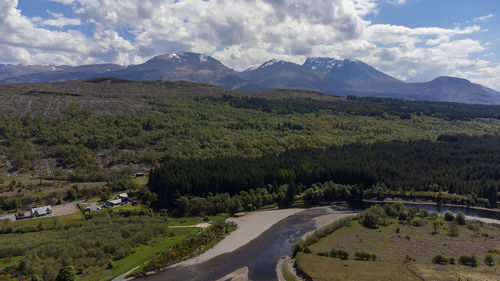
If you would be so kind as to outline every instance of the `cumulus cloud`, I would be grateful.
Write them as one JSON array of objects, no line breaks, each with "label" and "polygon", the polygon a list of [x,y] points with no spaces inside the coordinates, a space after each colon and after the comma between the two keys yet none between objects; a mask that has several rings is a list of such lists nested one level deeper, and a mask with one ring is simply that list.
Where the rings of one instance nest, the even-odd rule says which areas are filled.
[{"label": "cumulus cloud", "polygon": [[[464,38],[481,31],[480,22],[492,17],[488,15],[477,19],[475,24],[460,28],[421,27],[417,28],[385,24],[373,24],[366,19],[368,15],[377,13],[379,0],[319,0],[315,1],[295,0],[213,0],[209,1],[193,0],[50,0],[72,6],[75,15],[67,16],[50,12],[48,18],[25,18],[17,8],[17,0],[0,0],[0,62],[16,61],[24,63],[76,64],[110,62],[122,64],[137,64],[157,54],[181,51],[191,51],[209,54],[231,67],[240,70],[260,64],[269,59],[274,58],[301,63],[309,56],[327,56],[341,58],[359,58],[396,77],[410,81],[428,80],[439,75],[453,75],[477,77],[478,81],[489,81],[489,86],[500,88],[500,83],[486,77],[498,74],[498,66],[487,61],[472,59],[473,55],[486,50],[488,44]],[[82,26],[92,29],[92,35],[84,35],[79,31]],[[392,4],[405,4],[405,0],[392,0]]]}]

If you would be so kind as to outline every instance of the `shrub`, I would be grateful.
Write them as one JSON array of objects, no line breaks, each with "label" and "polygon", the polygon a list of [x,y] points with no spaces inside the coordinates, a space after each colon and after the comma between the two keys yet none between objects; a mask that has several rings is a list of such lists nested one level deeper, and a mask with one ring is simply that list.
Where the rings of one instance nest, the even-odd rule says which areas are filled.
[{"label": "shrub", "polygon": [[439,233],[439,228],[441,224],[442,223],[438,220],[433,220],[432,223],[433,227],[433,231],[432,234],[436,234]]},{"label": "shrub", "polygon": [[448,263],[452,265],[456,264],[455,263],[455,258],[453,257],[449,257],[448,259]]},{"label": "shrub", "polygon": [[364,227],[373,229],[378,227],[379,224],[383,223],[383,221],[385,217],[385,213],[383,209],[379,206],[375,205],[360,213],[360,222]]},{"label": "shrub", "polygon": [[435,255],[432,259],[432,263],[436,264],[440,264],[444,265],[448,264],[449,260],[445,257],[439,254],[437,255]]},{"label": "shrub", "polygon": [[347,260],[349,256],[348,252],[344,250],[340,249],[339,251],[338,249],[338,257],[343,260]]},{"label": "shrub", "polygon": [[339,257],[338,254],[338,250],[334,248],[332,248],[330,252],[330,257],[336,258]]},{"label": "shrub", "polygon": [[421,218],[425,218],[429,216],[429,214],[428,210],[424,209],[420,209],[418,214]]},{"label": "shrub", "polygon": [[355,255],[355,259],[358,260],[363,260],[368,261],[370,260],[375,261],[377,258],[378,257],[374,254],[369,253],[362,251],[360,252],[356,252]]},{"label": "shrub", "polygon": [[489,266],[493,266],[494,264],[494,260],[492,255],[488,254],[489,255],[486,255],[484,259],[484,263]]},{"label": "shrub", "polygon": [[56,281],[73,281],[76,279],[76,275],[72,266],[65,266],[67,267],[62,267],[59,271],[58,275],[57,273]]},{"label": "shrub", "polygon": [[464,214],[460,211],[456,214],[455,219],[455,221],[460,225],[465,225],[466,223],[466,219]]},{"label": "shrub", "polygon": [[113,261],[109,261],[107,264],[107,269],[111,269],[115,266],[114,265]]},{"label": "shrub", "polygon": [[411,222],[412,225],[418,227],[422,226],[424,224],[424,220],[420,218],[416,217],[418,218],[414,218]]},{"label": "shrub", "polygon": [[450,211],[446,211],[444,214],[444,219],[447,221],[453,221],[455,218],[454,214]]},{"label": "shrub", "polygon": [[475,255],[473,253],[471,256],[463,255],[460,256],[458,260],[460,264],[464,265],[473,266],[473,267],[477,266],[477,259]]},{"label": "shrub", "polygon": [[305,251],[304,250],[304,249],[301,243],[299,242],[297,243],[295,243],[293,247],[293,257],[295,257],[297,253]]},{"label": "shrub", "polygon": [[477,233],[478,231],[479,233],[480,228],[477,224],[471,223],[467,226],[468,229]]},{"label": "shrub", "polygon": [[449,231],[448,235],[451,237],[455,237],[459,236],[459,231],[457,223],[454,221],[453,221],[449,223]]}]

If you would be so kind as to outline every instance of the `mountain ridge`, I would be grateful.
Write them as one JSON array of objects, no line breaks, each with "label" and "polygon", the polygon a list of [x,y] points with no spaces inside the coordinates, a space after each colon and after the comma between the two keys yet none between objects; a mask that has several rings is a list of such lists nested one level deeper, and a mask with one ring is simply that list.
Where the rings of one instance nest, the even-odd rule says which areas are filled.
[{"label": "mountain ridge", "polygon": [[188,81],[215,85],[226,89],[256,92],[280,88],[300,89],[317,91],[328,94],[387,97],[414,100],[442,101],[487,104],[500,104],[500,92],[472,82],[466,79],[446,76],[441,76],[427,82],[407,83],[380,71],[374,67],[358,59],[338,59],[327,57],[310,57],[300,64],[275,59],[269,60],[260,65],[252,67],[242,71],[236,71],[226,66],[216,59],[208,55],[191,52],[179,52],[168,54],[158,55],[141,64],[125,66],[113,64],[105,64],[83,65],[74,67],[62,66],[24,66],[0,65],[0,84],[70,81],[102,77],[113,77],[136,81],[152,80],[171,81]]}]

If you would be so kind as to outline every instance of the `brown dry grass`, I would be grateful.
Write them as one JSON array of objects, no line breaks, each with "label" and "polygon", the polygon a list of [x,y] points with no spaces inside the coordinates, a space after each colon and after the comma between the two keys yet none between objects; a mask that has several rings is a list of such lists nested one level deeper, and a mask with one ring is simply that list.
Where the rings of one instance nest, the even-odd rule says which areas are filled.
[{"label": "brown dry grass", "polygon": [[[500,239],[500,230],[498,227],[486,224],[478,224],[480,227],[480,233],[489,235],[485,237],[476,233],[464,226],[459,226],[459,237],[449,237],[446,222],[437,234],[432,234],[432,224],[428,223],[419,227],[412,226],[406,223],[403,224],[395,222],[388,226],[377,229],[368,229],[363,227],[355,220],[350,227],[345,227],[330,235],[310,247],[315,252],[327,252],[332,248],[339,248],[344,249],[353,254],[357,251],[365,251],[377,254],[382,261],[393,262],[402,262],[407,256],[419,263],[430,264],[433,256],[437,254],[441,254],[445,256],[452,256],[457,259],[459,255],[475,253],[479,260],[482,261],[485,255],[487,250],[500,248],[499,237]],[[396,233],[396,228],[400,228],[400,234]]]},{"label": "brown dry grass", "polygon": [[352,260],[343,260],[319,256],[312,254],[301,254],[296,256],[296,261],[300,269],[316,281],[375,281],[395,281],[406,280],[410,281],[415,280],[421,280],[406,269],[405,265],[385,262],[367,262]]},{"label": "brown dry grass", "polygon": [[[483,260],[488,250],[500,249],[500,227],[476,222],[480,232],[475,232],[464,226],[459,226],[459,237],[449,237],[446,222],[437,234],[432,234],[433,227],[430,222],[419,227],[413,226],[407,223],[393,221],[390,225],[376,229],[368,229],[361,226],[357,221],[353,221],[349,227],[345,227],[324,238],[317,243],[310,246],[313,254],[302,254],[298,256],[296,261],[299,267],[315,280],[436,280],[440,281],[457,280],[500,280],[500,254],[494,254],[495,266],[490,267],[483,264]],[[453,257],[457,260],[460,255],[473,253],[478,257],[479,267],[473,267],[458,265],[432,265],[432,257],[438,253],[448,257]],[[317,256],[318,252],[329,252],[331,248],[344,249],[349,253],[351,260],[343,261],[339,259]],[[378,261],[372,262],[352,261],[355,251],[363,251],[374,253],[378,256]],[[407,257],[411,259],[408,263],[404,261]],[[398,227],[401,233],[395,232]]]},{"label": "brown dry grass", "polygon": [[[68,189],[75,185],[77,185],[82,194],[89,193],[96,193],[104,187],[106,183],[104,182],[74,182],[55,180],[46,180],[21,176],[16,176],[14,177],[2,177],[4,183],[0,185],[0,197],[7,199],[14,198],[19,198],[25,205],[28,204],[33,205],[54,204],[58,196],[54,196],[53,198],[49,198],[51,193],[59,193],[63,199],[66,195]],[[14,179],[16,183],[15,187],[11,191],[9,186]]]}]

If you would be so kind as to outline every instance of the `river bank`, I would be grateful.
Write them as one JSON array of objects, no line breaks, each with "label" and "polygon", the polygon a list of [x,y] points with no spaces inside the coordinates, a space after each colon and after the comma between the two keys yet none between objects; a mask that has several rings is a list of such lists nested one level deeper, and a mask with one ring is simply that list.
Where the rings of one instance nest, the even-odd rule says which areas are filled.
[{"label": "river bank", "polygon": [[388,203],[388,204],[397,203],[405,204],[424,205],[437,206],[444,207],[463,208],[467,209],[480,211],[495,212],[500,214],[500,209],[495,209],[480,207],[476,207],[463,205],[451,204],[439,204],[435,202],[429,201],[411,201],[407,200],[391,199],[386,199],[384,200],[363,200],[363,202],[375,204],[381,204]]},{"label": "river bank", "polygon": [[280,221],[288,217],[303,211],[306,209],[282,209],[258,211],[252,212],[240,217],[230,217],[225,221],[237,224],[237,229],[212,248],[200,255],[176,264],[169,267],[188,266],[204,262],[222,254],[231,252],[245,245],[254,239]]}]

